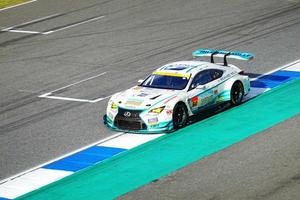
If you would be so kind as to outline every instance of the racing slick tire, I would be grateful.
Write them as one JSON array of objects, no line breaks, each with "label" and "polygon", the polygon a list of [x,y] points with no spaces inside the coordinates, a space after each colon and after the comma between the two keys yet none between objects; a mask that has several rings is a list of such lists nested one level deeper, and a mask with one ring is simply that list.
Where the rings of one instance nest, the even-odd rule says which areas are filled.
[{"label": "racing slick tire", "polygon": [[230,99],[231,106],[236,106],[242,103],[243,98],[244,94],[244,89],[243,85],[240,81],[236,81],[232,86],[231,90],[231,94]]},{"label": "racing slick tire", "polygon": [[188,111],[184,103],[181,102],[176,104],[173,110],[173,126],[174,130],[175,130],[179,129],[183,127],[187,124],[188,118]]}]

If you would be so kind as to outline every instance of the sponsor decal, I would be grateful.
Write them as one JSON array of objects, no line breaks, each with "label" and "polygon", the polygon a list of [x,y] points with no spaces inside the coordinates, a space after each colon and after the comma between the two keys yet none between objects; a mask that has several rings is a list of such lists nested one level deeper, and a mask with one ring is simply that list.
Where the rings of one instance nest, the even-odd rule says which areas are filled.
[{"label": "sponsor decal", "polygon": [[173,111],[171,110],[166,110],[166,114],[168,115],[172,115]]},{"label": "sponsor decal", "polygon": [[158,118],[156,117],[154,118],[152,118],[148,119],[148,123],[151,125],[159,123],[158,122]]},{"label": "sponsor decal", "polygon": [[201,99],[201,105],[205,105],[211,102],[213,98],[213,95],[208,95],[210,96],[206,96]]},{"label": "sponsor decal", "polygon": [[118,109],[112,109],[111,108],[110,113],[115,114],[118,112]]},{"label": "sponsor decal", "polygon": [[111,106],[111,110],[112,109],[116,110],[118,107],[118,105],[116,103],[112,102]]},{"label": "sponsor decal", "polygon": [[136,86],[132,89],[135,90],[140,90],[142,88],[140,86]]},{"label": "sponsor decal", "polygon": [[113,114],[110,112],[109,111],[108,116],[110,119],[113,119]]},{"label": "sponsor decal", "polygon": [[199,101],[199,97],[197,96],[196,96],[191,99],[192,107],[194,107],[198,106]]},{"label": "sponsor decal", "polygon": [[145,118],[152,117],[158,115],[155,113],[148,113],[144,115]]},{"label": "sponsor decal", "polygon": [[140,106],[142,103],[142,101],[131,100],[127,100],[125,103],[126,106]]},{"label": "sponsor decal", "polygon": [[131,112],[127,111],[126,112],[125,111],[123,115],[126,117],[130,117],[131,116]]},{"label": "sponsor decal", "polygon": [[150,94],[145,93],[141,93],[136,96],[142,97],[145,97],[149,95]]}]

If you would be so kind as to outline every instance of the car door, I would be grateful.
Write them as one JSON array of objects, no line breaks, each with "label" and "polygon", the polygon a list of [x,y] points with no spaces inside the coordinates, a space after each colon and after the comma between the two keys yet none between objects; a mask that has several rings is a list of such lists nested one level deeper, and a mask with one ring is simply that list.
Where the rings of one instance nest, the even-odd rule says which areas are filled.
[{"label": "car door", "polygon": [[213,69],[208,69],[200,72],[196,75],[193,79],[188,92],[188,103],[192,112],[195,113],[206,108],[215,103],[217,98],[219,78],[221,77],[223,73],[221,70]]}]

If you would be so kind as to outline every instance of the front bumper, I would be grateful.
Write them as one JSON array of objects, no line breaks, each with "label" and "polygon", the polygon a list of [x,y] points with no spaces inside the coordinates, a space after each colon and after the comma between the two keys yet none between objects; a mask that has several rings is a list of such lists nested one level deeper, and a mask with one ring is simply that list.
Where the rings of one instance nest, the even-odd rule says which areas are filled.
[{"label": "front bumper", "polygon": [[117,127],[116,122],[108,117],[109,116],[105,115],[103,117],[103,121],[106,127],[107,127],[115,131],[119,131],[131,133],[163,133],[163,132],[167,133],[172,132],[174,131],[173,126],[173,122],[171,121],[159,123],[154,126],[148,125],[144,123],[141,124],[143,124],[140,129],[137,130],[129,128],[124,127],[122,128]]}]

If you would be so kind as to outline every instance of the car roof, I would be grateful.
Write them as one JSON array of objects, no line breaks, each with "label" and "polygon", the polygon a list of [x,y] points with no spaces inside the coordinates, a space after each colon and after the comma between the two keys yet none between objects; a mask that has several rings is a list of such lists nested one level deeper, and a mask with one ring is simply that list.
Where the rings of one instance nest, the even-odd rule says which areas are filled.
[{"label": "car roof", "polygon": [[181,75],[191,74],[193,75],[197,73],[206,69],[216,69],[227,70],[227,68],[230,69],[230,66],[225,68],[224,66],[216,64],[203,61],[179,61],[177,62],[169,63],[155,70],[155,73],[161,73],[172,74],[170,73],[177,74],[183,74]]}]

